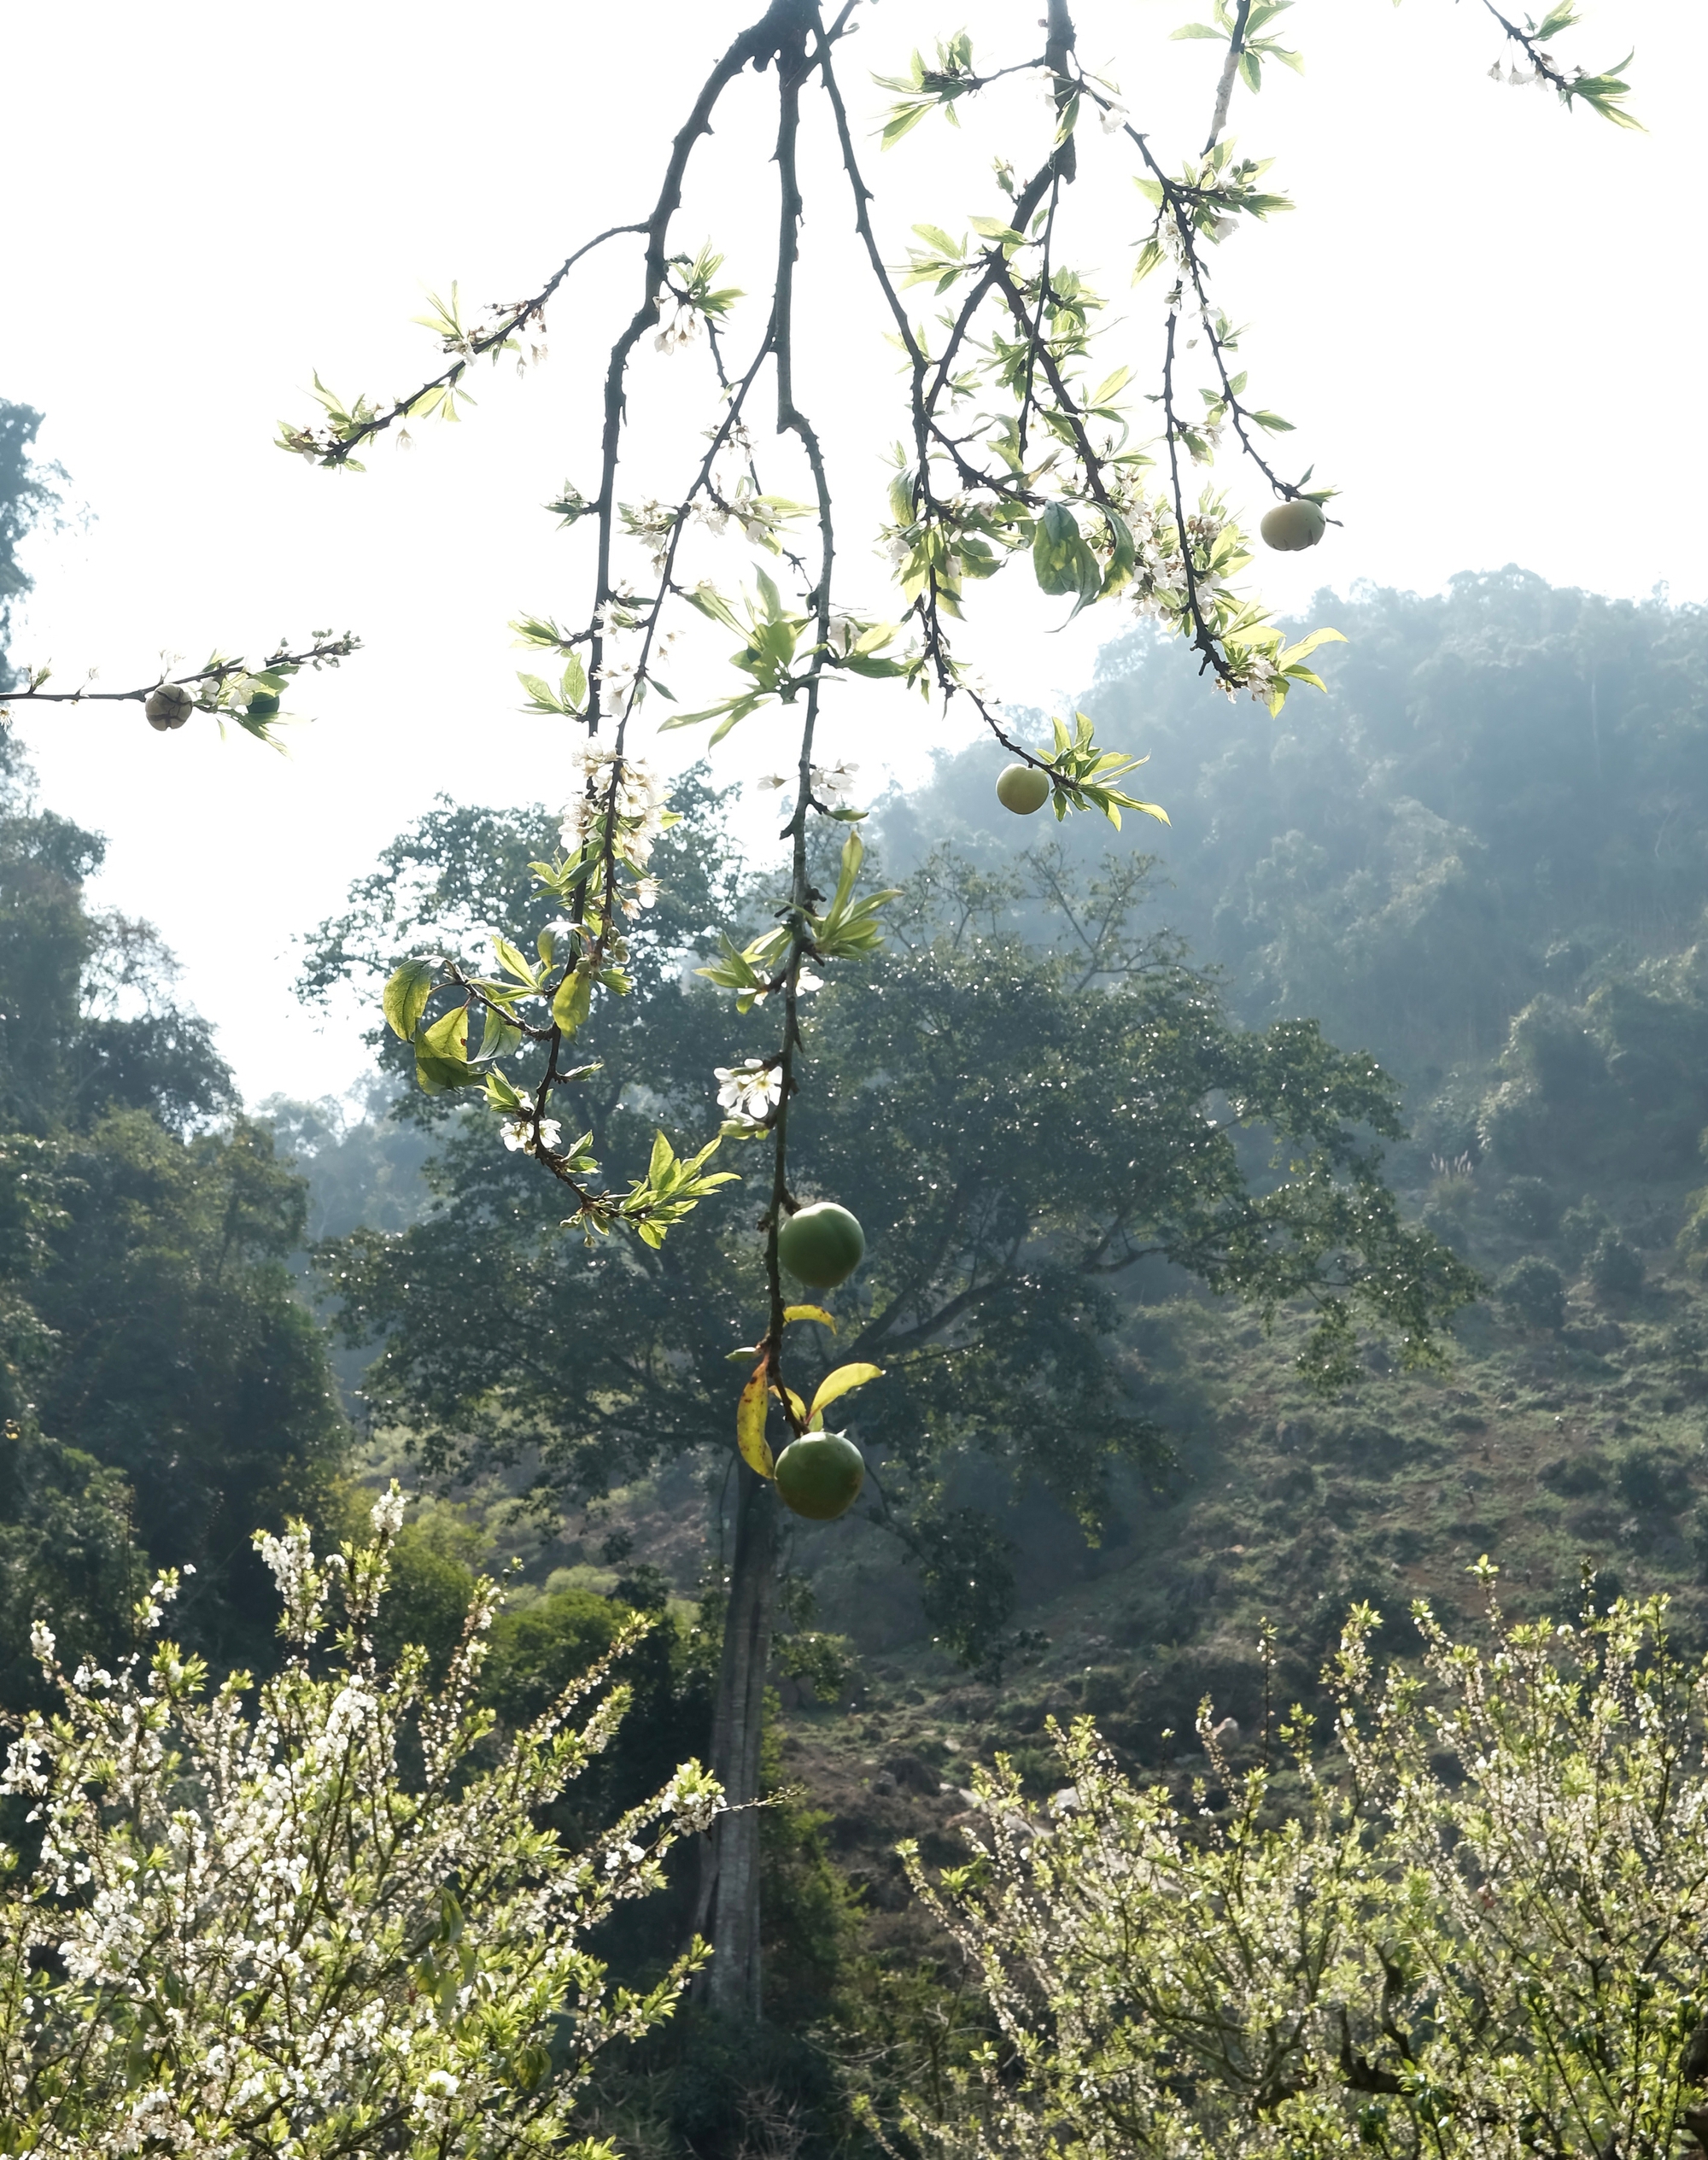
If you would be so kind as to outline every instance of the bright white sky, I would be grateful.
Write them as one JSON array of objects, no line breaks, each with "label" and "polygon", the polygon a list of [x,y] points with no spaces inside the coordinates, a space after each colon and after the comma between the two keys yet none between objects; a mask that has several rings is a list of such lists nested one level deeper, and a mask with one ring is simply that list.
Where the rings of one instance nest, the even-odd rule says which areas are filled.
[{"label": "bright white sky", "polygon": [[[577,545],[539,509],[566,477],[594,484],[593,385],[611,311],[633,308],[638,255],[623,243],[581,272],[549,316],[550,361],[525,381],[483,371],[465,424],[417,424],[412,453],[377,445],[363,477],[317,472],[270,447],[277,419],[307,418],[312,369],[343,393],[401,394],[438,365],[412,314],[454,277],[474,303],[530,292],[582,237],[650,207],[661,149],[712,57],[760,0],[514,0],[482,13],[425,0],[407,10],[330,0],[80,0],[15,14],[8,26],[8,266],[0,306],[0,394],[43,408],[42,451],[63,463],[90,522],[32,547],[38,591],[18,625],[14,655],[117,687],[149,677],[161,647],[191,657],[348,626],[366,647],[340,674],[306,678],[292,702],[313,716],[285,760],[204,723],[160,737],[132,707],[32,711],[20,718],[50,804],[110,838],[97,899],[158,924],[249,1096],[338,1091],[363,1063],[354,1012],[323,1033],[292,1002],[293,944],[433,795],[512,802],[564,793],[564,741],[519,720],[507,618],[525,608],[582,619]],[[1678,389],[1699,372],[1700,278],[1689,267],[1700,119],[1685,64],[1699,26],[1689,0],[1598,0],[1563,54],[1599,67],[1632,47],[1641,137],[1486,79],[1500,41],[1476,0],[1301,0],[1285,26],[1307,65],[1236,100],[1233,132],[1299,209],[1231,241],[1217,259],[1221,298],[1247,337],[1253,391],[1296,423],[1294,462],[1342,489],[1345,524],[1313,555],[1255,565],[1279,609],[1361,578],[1435,590],[1454,571],[1519,562],[1553,580],[1639,596],[1665,579],[1676,600],[1708,598],[1701,441]],[[892,357],[860,280],[837,176],[809,161],[802,401],[822,418],[850,495],[842,597],[883,612],[882,568],[868,549],[897,419]],[[932,122],[869,166],[892,259],[910,224],[998,211],[989,161],[1000,149],[1027,170],[1041,155],[1044,107],[1024,79],[951,131]],[[1191,0],[1080,0],[1081,56],[1111,71],[1171,166],[1202,140],[1218,49],[1167,40]],[[774,224],[769,76],[746,79],[702,161],[677,233],[725,249],[732,279],[757,293]],[[1129,290],[1126,265],[1144,219],[1126,154],[1088,127],[1072,261],[1107,272],[1108,361],[1145,375],[1158,349],[1155,285]],[[1124,618],[1103,610],[1062,636],[1017,569],[972,626],[972,645],[997,686],[1016,703],[1068,697]],[[966,26],[985,65],[1035,51],[1037,0],[972,0],[959,11],[884,0],[843,54],[844,78],[869,123],[911,44]],[[884,691],[835,711],[828,752],[906,779],[942,730]],[[669,457],[695,443],[707,362],[698,348],[637,371],[635,412],[662,414],[658,466],[629,491],[676,492]],[[717,753],[730,777],[787,762],[777,723],[755,719]],[[727,542],[698,565],[734,587],[750,555]],[[715,695],[716,675],[689,657],[673,688]]]}]

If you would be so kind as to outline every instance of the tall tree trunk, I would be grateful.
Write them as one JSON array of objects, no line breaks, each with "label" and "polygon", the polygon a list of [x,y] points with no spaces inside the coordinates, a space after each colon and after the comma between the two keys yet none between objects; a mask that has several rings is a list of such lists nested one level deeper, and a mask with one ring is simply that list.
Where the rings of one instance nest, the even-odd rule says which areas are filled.
[{"label": "tall tree trunk", "polygon": [[757,2022],[762,2012],[759,1853],[760,1755],[767,1673],[776,1588],[776,1502],[773,1486],[742,1462],[738,1463],[734,1548],[712,1731],[711,1765],[732,1812],[721,1815],[703,1842],[695,1927],[713,1946],[705,1993],[712,2007],[740,2018]]}]

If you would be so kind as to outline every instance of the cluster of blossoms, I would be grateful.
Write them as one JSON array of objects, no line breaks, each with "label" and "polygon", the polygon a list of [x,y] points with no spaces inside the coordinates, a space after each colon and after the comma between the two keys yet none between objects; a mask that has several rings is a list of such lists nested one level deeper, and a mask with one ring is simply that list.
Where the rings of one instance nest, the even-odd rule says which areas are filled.
[{"label": "cluster of blossoms", "polygon": [[531,1110],[506,1121],[500,1131],[506,1150],[535,1155],[542,1149],[548,1153],[557,1153],[561,1147],[562,1128],[559,1121],[549,1117],[534,1119]]},{"label": "cluster of blossoms", "polygon": [[692,515],[714,536],[722,536],[733,522],[750,543],[769,547],[774,543],[775,534],[795,513],[792,506],[763,498],[753,489],[751,480],[744,474],[733,490],[719,492],[717,495],[699,497],[694,501]]},{"label": "cluster of blossoms", "polygon": [[653,336],[653,346],[658,352],[669,354],[681,349],[698,340],[701,333],[700,314],[691,304],[679,301],[670,319],[662,324]]},{"label": "cluster of blossoms", "polygon": [[[1163,497],[1148,498],[1138,492],[1125,511],[1135,546],[1135,565],[1129,590],[1133,610],[1141,618],[1157,618],[1173,623],[1188,606],[1188,584],[1179,531],[1173,510]],[[1223,589],[1225,580],[1214,565],[1225,522],[1211,512],[1201,512],[1186,519],[1186,537],[1193,551],[1194,588],[1202,603]]]},{"label": "cluster of blossoms", "polygon": [[[34,1647],[64,1706],[52,1719],[32,1713],[9,1748],[0,1793],[23,1802],[41,1840],[32,1864],[9,1853],[0,1906],[0,2145],[51,2160],[108,2160],[143,2151],[218,2160],[266,2151],[313,2160],[428,2150],[447,2160],[557,2154],[569,2149],[576,2100],[597,2050],[658,2023],[687,1977],[687,1959],[645,1995],[611,1994],[586,1940],[618,1901],[655,1888],[669,1846],[712,1822],[717,1790],[694,1765],[580,1854],[535,1823],[615,1729],[621,1689],[586,1712],[608,1674],[602,1665],[494,1753],[475,1692],[497,1592],[483,1585],[447,1677],[436,1684],[418,1649],[382,1672],[369,1646],[402,1506],[395,1489],[375,1505],[372,1542],[318,1559],[302,1527],[259,1542],[284,1603],[290,1661],[248,1708],[249,1676],[238,1673],[208,1697],[203,1667],[165,1641],[113,1673],[58,1669],[50,1630],[38,1628]],[[167,1575],[137,1611],[155,1626],[175,1585]]]},{"label": "cluster of blossoms", "polygon": [[[1013,1774],[974,1777],[985,1823],[969,1835],[977,1862],[933,1882],[911,1852],[909,1873],[980,1976],[1000,2031],[932,2108],[917,2104],[904,2124],[916,2149],[939,2160],[1048,2160],[1066,2151],[1325,2160],[1429,2153],[1437,2160],[1595,2160],[1613,2151],[1656,2159],[1708,2145],[1708,1664],[1684,1662],[1667,1642],[1662,1601],[1586,1613],[1580,1624],[1507,1624],[1492,1603],[1493,1569],[1483,1563],[1492,1611],[1487,1642],[1454,1642],[1424,1607],[1415,1607],[1424,1671],[1377,1668],[1369,1647],[1379,1615],[1357,1607],[1323,1681],[1335,1704],[1332,1758],[1317,1759],[1302,1712],[1279,1736],[1290,1800],[1277,1808],[1266,1730],[1237,1763],[1238,1727],[1201,1712],[1197,1736],[1208,1761],[1189,1805],[1123,1777],[1088,1722],[1057,1739],[1066,1791],[1042,1821],[1027,1808]],[[1212,1779],[1227,1796],[1214,1814],[1205,1802]]]},{"label": "cluster of blossoms", "polygon": [[655,840],[670,822],[661,784],[644,762],[592,742],[576,751],[572,763],[582,781],[581,789],[564,807],[559,842],[567,855],[578,856],[604,838],[608,810],[616,816],[616,852],[630,869],[645,870]]},{"label": "cluster of blossoms", "polygon": [[763,1126],[781,1100],[781,1077],[780,1069],[772,1062],[752,1057],[733,1068],[715,1068],[715,1076],[720,1084],[717,1101],[734,1123]]},{"label": "cluster of blossoms", "polygon": [[1489,79],[1496,82],[1516,87],[1537,86],[1545,89],[1552,86],[1550,77],[1545,70],[1553,65],[1551,56],[1545,53],[1538,55],[1541,66],[1524,69],[1510,63],[1503,68],[1501,60],[1498,57],[1488,71]]},{"label": "cluster of blossoms", "polygon": [[[857,763],[841,760],[829,766],[809,765],[810,787],[814,797],[830,810],[845,805],[851,799],[855,780],[859,769]],[[767,789],[780,790],[792,784],[792,776],[774,773],[759,776],[756,784]]]},{"label": "cluster of blossoms", "polygon": [[676,507],[649,498],[639,503],[619,506],[624,533],[644,548],[655,576],[663,573],[681,512]]}]

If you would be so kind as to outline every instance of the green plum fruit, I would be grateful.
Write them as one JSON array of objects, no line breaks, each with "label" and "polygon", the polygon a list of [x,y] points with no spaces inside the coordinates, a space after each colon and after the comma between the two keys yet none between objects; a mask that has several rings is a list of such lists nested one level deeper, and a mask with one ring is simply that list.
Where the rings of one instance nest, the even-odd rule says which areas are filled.
[{"label": "green plum fruit", "polygon": [[844,1435],[822,1432],[804,1434],[787,1445],[775,1460],[775,1475],[778,1492],[786,1505],[797,1514],[813,1520],[828,1521],[844,1515],[857,1499],[863,1484],[865,1466],[860,1449]]},{"label": "green plum fruit", "polygon": [[1260,530],[1263,541],[1272,548],[1284,552],[1297,552],[1314,546],[1322,539],[1327,521],[1321,506],[1303,498],[1295,498],[1272,506],[1261,519]]},{"label": "green plum fruit", "polygon": [[813,1289],[828,1290],[840,1285],[852,1274],[864,1255],[865,1241],[861,1225],[851,1213],[834,1203],[822,1202],[798,1210],[780,1226],[777,1251],[782,1266],[802,1283]]},{"label": "green plum fruit", "polygon": [[1051,787],[1049,775],[1038,767],[1018,762],[1008,765],[998,776],[996,786],[998,799],[1007,809],[1018,815],[1031,815],[1041,808],[1050,797]]}]

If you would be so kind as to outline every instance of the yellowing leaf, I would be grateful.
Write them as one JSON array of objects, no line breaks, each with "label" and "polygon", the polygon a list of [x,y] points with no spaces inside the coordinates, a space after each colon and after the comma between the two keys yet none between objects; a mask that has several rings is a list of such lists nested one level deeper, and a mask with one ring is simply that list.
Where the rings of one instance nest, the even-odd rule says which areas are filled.
[{"label": "yellowing leaf", "polygon": [[808,1413],[802,1399],[792,1388],[775,1391],[781,1396],[786,1395],[789,1404],[800,1424],[804,1425],[808,1422]]},{"label": "yellowing leaf", "polygon": [[835,1332],[836,1323],[832,1316],[825,1308],[815,1304],[797,1304],[785,1307],[783,1316],[786,1324],[802,1320],[812,1320],[827,1326]]},{"label": "yellowing leaf", "polygon": [[436,983],[439,963],[436,958],[416,958],[404,963],[388,980],[382,995],[384,1017],[395,1034],[406,1042],[413,1037]]},{"label": "yellowing leaf", "polygon": [[814,1397],[808,1420],[809,1424],[815,1422],[828,1405],[851,1390],[883,1376],[882,1369],[871,1363],[855,1362],[835,1368],[822,1382]]},{"label": "yellowing leaf", "polygon": [[774,1477],[774,1460],[765,1436],[769,1391],[765,1365],[759,1365],[744,1386],[737,1405],[736,1428],[739,1450],[744,1460],[760,1476],[768,1478]]}]

